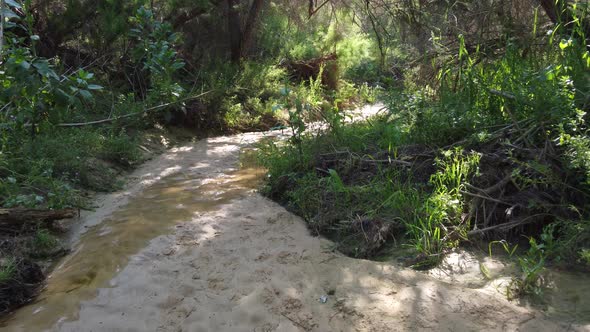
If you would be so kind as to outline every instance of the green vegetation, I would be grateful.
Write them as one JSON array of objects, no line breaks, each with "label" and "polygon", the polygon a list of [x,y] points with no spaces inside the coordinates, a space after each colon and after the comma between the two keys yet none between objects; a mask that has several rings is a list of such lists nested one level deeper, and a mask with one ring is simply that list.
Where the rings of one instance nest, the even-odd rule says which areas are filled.
[{"label": "green vegetation", "polygon": [[0,265],[0,284],[3,284],[7,282],[12,278],[16,271],[16,267],[14,263],[14,259],[8,258]]},{"label": "green vegetation", "polygon": [[58,239],[54,236],[44,229],[39,229],[35,234],[32,240],[32,245],[34,249],[40,250],[44,250],[53,249],[58,243]]},{"label": "green vegetation", "polygon": [[[221,1],[203,1],[193,4],[171,1],[151,2],[135,1],[124,3],[72,1],[60,7],[58,3],[49,6],[37,17],[34,12],[38,6],[37,1],[9,1],[4,4],[3,44],[0,76],[2,113],[2,143],[0,200],[5,207],[19,206],[56,208],[85,206],[80,194],[86,189],[108,191],[117,187],[116,173],[143,160],[138,146],[144,138],[143,131],[154,126],[185,126],[196,130],[196,135],[234,131],[267,129],[288,124],[290,109],[299,103],[315,114],[306,114],[306,120],[330,117],[334,111],[375,99],[375,91],[359,73],[363,64],[372,63],[371,43],[359,26],[351,25],[355,12],[344,8],[337,10],[337,21],[322,12],[309,24],[292,25],[292,15],[303,15],[305,7],[295,14],[286,13],[279,2],[264,6],[256,24],[256,45],[263,56],[244,53],[239,61],[226,61],[227,50],[219,50],[217,39],[203,42],[199,34],[182,32],[181,26],[204,14],[203,32],[208,24],[218,25],[226,19]],[[338,60],[315,61],[331,51]],[[245,25],[239,37],[247,40]],[[331,80],[333,86],[328,90],[322,85]],[[237,14],[247,14],[242,5]],[[186,17],[188,8],[195,17]],[[277,39],[277,28],[284,33]],[[202,49],[193,49],[200,42]]]},{"label": "green vegetation", "polygon": [[[458,33],[453,36],[433,35],[433,46],[424,45],[423,40],[410,40],[410,46],[431,50],[426,61],[408,61],[413,48],[396,45],[404,34],[384,37],[382,27],[392,24],[415,26],[432,22],[427,10],[422,22],[399,23],[394,15],[383,14],[374,43],[380,44],[383,58],[415,65],[403,75],[403,84],[389,84],[381,94],[389,112],[364,124],[343,125],[340,118],[321,135],[294,130],[290,144],[271,143],[261,147],[260,159],[269,170],[269,180],[263,192],[305,218],[312,229],[335,240],[340,250],[356,257],[381,257],[395,242],[412,247],[415,252],[405,263],[422,268],[436,265],[444,254],[464,243],[483,240],[519,242],[522,236],[529,238],[527,251],[515,258],[522,271],[522,277],[515,278],[510,287],[509,297],[541,292],[544,267],[548,264],[562,264],[588,270],[588,196],[588,151],[587,114],[590,91],[590,57],[586,45],[587,8],[578,1],[561,7],[564,14],[551,24],[542,14],[543,7],[531,8],[525,15],[531,19],[522,27],[527,35],[514,30],[501,21],[476,27],[486,31],[492,26],[507,30],[496,40]],[[449,7],[450,12],[470,12],[478,5],[473,4],[461,9]],[[447,22],[440,22],[439,28],[455,29]],[[297,119],[304,117],[306,112],[297,111]],[[389,41],[391,49],[383,49]]]},{"label": "green vegetation", "polygon": [[[87,191],[111,191],[121,186],[118,176],[149,157],[150,134],[164,135],[172,127],[182,127],[195,136],[282,128],[292,134],[288,142],[266,142],[257,156],[270,173],[263,192],[305,218],[314,231],[334,239],[340,251],[356,257],[384,257],[392,247],[403,246],[413,251],[404,263],[421,268],[434,266],[450,251],[471,241],[501,241],[507,248],[527,237],[527,252],[515,254],[524,276],[513,281],[512,294],[536,293],[546,264],[561,264],[586,269],[590,268],[590,141],[587,124],[590,101],[589,5],[581,1],[468,1],[464,2],[410,1],[306,1],[168,0],[144,1],[76,0],[45,2],[34,0],[0,0],[0,203],[3,208],[88,208]],[[53,234],[37,227],[23,227],[21,234],[34,251],[49,252],[58,244]],[[379,115],[362,123],[348,124],[345,110],[380,101],[385,106]],[[18,245],[13,234],[3,234],[14,246],[0,249],[3,271],[10,271],[6,258]],[[320,122],[325,130],[310,132],[310,122]],[[28,266],[30,256],[14,259]]]},{"label": "green vegetation", "polygon": [[[325,120],[337,126],[344,110],[376,99],[377,88],[362,77],[367,63],[372,65],[371,44],[361,26],[353,25],[354,11],[338,7],[335,21],[323,9],[307,24],[306,5],[298,4],[294,11],[284,9],[294,3],[286,1],[246,2],[213,0],[195,1],[92,1],[82,0],[46,2],[34,0],[5,0],[0,2],[0,206],[7,209],[35,209],[56,210],[70,208],[89,209],[92,192],[120,189],[122,175],[168,145],[161,143],[176,132],[175,126],[196,136],[290,127],[301,135],[308,121]],[[7,273],[15,269],[14,292],[7,287],[0,305],[0,313],[30,300],[36,291],[43,274],[38,263],[64,253],[56,229],[46,230],[43,224],[24,222],[22,226],[0,231],[0,259],[5,262],[13,256],[15,264],[1,267]],[[372,81],[377,81],[377,70],[372,70]]]}]

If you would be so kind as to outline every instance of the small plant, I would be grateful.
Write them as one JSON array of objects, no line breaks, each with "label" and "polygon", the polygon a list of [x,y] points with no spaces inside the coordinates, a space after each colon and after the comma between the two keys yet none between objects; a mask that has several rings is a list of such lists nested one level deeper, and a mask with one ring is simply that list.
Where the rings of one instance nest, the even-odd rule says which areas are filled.
[{"label": "small plant", "polygon": [[134,165],[141,160],[141,155],[137,147],[136,139],[128,135],[123,131],[119,132],[113,132],[109,135],[105,137],[100,153],[101,157],[105,159],[127,167]]},{"label": "small plant", "polygon": [[500,244],[506,253],[511,257],[513,256],[515,252],[518,247],[518,244],[514,245],[515,246],[510,247],[510,244],[505,240],[501,240],[497,241],[492,241],[488,244],[488,248],[490,259],[492,256],[492,246],[496,244]]},{"label": "small plant", "polygon": [[58,239],[54,236],[46,229],[40,229],[36,231],[36,232],[31,242],[32,246],[35,251],[41,252],[45,252],[50,251],[58,245],[59,243]]},{"label": "small plant", "polygon": [[16,266],[14,258],[7,258],[0,260],[0,285],[6,282],[11,280],[16,272]]},{"label": "small plant", "polygon": [[458,149],[443,152],[443,157],[436,160],[439,170],[431,176],[430,182],[434,187],[432,195],[426,200],[421,208],[416,212],[416,216],[412,222],[406,224],[413,245],[416,250],[426,256],[428,262],[434,263],[440,260],[444,251],[449,248],[456,247],[461,239],[466,239],[466,235],[469,225],[468,221],[461,217],[464,204],[462,192],[465,183],[473,174],[477,174],[477,168],[481,157],[476,153],[464,154],[462,150]]},{"label": "small plant", "polygon": [[130,36],[135,39],[136,45],[133,50],[133,55],[136,62],[142,65],[142,69],[147,75],[149,82],[151,96],[155,101],[160,102],[164,97],[164,100],[173,100],[180,97],[184,90],[174,79],[175,73],[184,67],[185,63],[180,60],[173,46],[179,41],[180,35],[173,32],[172,27],[169,23],[156,20],[153,12],[145,7],[140,7],[134,16],[129,19],[136,26],[130,30]]},{"label": "small plant", "polygon": [[328,171],[330,176],[329,177],[329,182],[331,190],[335,193],[344,194],[347,202],[350,201],[351,195],[350,191],[344,183],[342,179],[339,175],[337,171],[333,169],[329,169]]},{"label": "small plant", "polygon": [[300,156],[302,156],[303,152],[302,145],[303,141],[302,137],[307,127],[304,120],[304,105],[301,99],[297,95],[293,95],[291,91],[286,85],[281,91],[289,116],[288,124],[291,130],[291,138],[288,140],[295,146],[296,146]]},{"label": "small plant", "polygon": [[[529,248],[525,254],[517,256],[517,264],[520,269],[521,275],[518,277],[512,277],[510,282],[506,287],[506,295],[509,300],[527,295],[534,295],[538,296],[542,294],[545,284],[543,274],[545,264],[547,255],[544,244],[539,244],[532,236],[529,240]],[[499,243],[511,259],[518,248],[518,244],[511,246],[506,240],[490,241],[488,248],[490,257],[492,257],[492,246]]]},{"label": "small plant", "polygon": [[435,191],[448,193],[453,196],[460,195],[462,190],[464,189],[465,183],[472,174],[478,175],[478,167],[480,160],[480,156],[478,153],[464,154],[461,148],[455,148],[457,149],[444,151],[442,158],[437,158],[436,161],[439,170],[431,177],[430,182],[435,186]]},{"label": "small plant", "polygon": [[507,295],[509,299],[526,295],[541,295],[544,288],[544,279],[542,274],[545,266],[546,256],[543,245],[537,243],[535,239],[531,237],[529,240],[529,249],[525,255],[518,257],[518,264],[521,270],[522,274],[520,277],[513,277],[507,288]]}]

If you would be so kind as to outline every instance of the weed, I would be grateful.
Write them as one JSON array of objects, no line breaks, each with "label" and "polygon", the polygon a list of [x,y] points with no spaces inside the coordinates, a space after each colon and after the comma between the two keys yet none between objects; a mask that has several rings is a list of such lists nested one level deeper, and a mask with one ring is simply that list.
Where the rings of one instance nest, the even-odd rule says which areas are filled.
[{"label": "weed", "polygon": [[518,258],[518,266],[520,267],[522,275],[519,277],[513,277],[507,288],[507,294],[508,298],[513,298],[525,295],[541,295],[544,288],[544,279],[542,274],[544,270],[546,259],[546,255],[542,244],[538,244],[536,240],[532,236],[529,240],[530,247],[526,253]]},{"label": "weed", "polygon": [[511,247],[510,248],[510,244],[505,240],[499,240],[497,241],[490,241],[488,245],[488,250],[490,258],[492,257],[492,246],[496,244],[500,244],[504,250],[509,256],[509,257],[513,257],[514,254],[518,247],[518,244],[515,245]]},{"label": "weed", "polygon": [[1,261],[0,262],[0,285],[10,281],[16,272],[16,266],[14,258],[6,258]]},{"label": "weed", "polygon": [[56,247],[59,242],[57,238],[51,234],[48,230],[44,229],[38,229],[35,233],[31,241],[31,244],[35,252],[47,252]]},{"label": "weed", "polygon": [[430,181],[434,188],[433,193],[416,212],[415,218],[406,224],[411,243],[417,251],[425,255],[430,263],[439,261],[446,249],[456,247],[461,239],[467,239],[466,233],[470,223],[461,216],[464,203],[461,192],[465,183],[476,171],[480,157],[477,153],[466,154],[460,149],[443,152],[442,157],[437,159],[436,163],[439,170],[431,176]]},{"label": "weed", "polygon": [[[543,273],[547,256],[546,250],[544,244],[538,244],[534,237],[529,237],[529,249],[523,255],[516,255],[516,259],[521,275],[512,277],[505,290],[508,300],[527,295],[533,295],[537,296],[541,295],[544,289],[545,285]],[[488,246],[490,258],[492,255],[492,246],[499,243],[510,258],[514,257],[519,244],[512,246],[505,240],[498,241],[491,241]]]},{"label": "weed", "polygon": [[580,221],[572,220],[560,220],[545,227],[541,235],[541,242],[548,258],[550,258],[555,262],[570,265],[574,265],[580,268],[590,268],[590,262],[588,257],[590,238],[590,223],[585,220]]},{"label": "weed", "polygon": [[118,133],[112,132],[104,136],[100,149],[99,156],[105,160],[111,161],[123,166],[132,166],[141,160],[141,155],[137,147],[138,143],[136,138],[129,136],[123,131]]}]

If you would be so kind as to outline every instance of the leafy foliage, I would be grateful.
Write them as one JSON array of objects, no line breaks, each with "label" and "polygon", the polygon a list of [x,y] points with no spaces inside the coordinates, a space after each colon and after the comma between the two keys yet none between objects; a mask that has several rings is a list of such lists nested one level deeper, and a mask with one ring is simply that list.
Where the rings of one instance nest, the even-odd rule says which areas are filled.
[{"label": "leafy foliage", "polygon": [[149,97],[161,100],[172,100],[179,97],[182,94],[183,90],[179,83],[174,81],[174,77],[175,73],[184,67],[185,63],[177,57],[177,52],[174,48],[175,44],[178,43],[180,36],[172,31],[171,24],[164,22],[160,22],[155,19],[152,11],[141,6],[137,11],[136,15],[130,19],[134,26],[130,31],[130,36],[136,40],[136,44],[132,52],[134,60],[138,63],[144,64],[141,69],[145,71],[150,79],[149,89],[154,93]]}]

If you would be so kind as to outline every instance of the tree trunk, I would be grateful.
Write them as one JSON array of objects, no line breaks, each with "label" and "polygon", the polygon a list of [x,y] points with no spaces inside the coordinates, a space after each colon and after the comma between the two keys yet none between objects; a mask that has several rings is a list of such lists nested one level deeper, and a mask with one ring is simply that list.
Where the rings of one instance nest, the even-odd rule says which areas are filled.
[{"label": "tree trunk", "polygon": [[3,49],[4,41],[4,20],[5,22],[4,15],[4,0],[0,0],[0,63],[2,60]]},{"label": "tree trunk", "polygon": [[263,6],[264,0],[254,0],[250,9],[247,20],[242,36],[240,46],[241,47],[240,54],[241,57],[245,57],[250,48],[253,37],[254,32],[258,23],[260,14]]},{"label": "tree trunk", "polygon": [[366,8],[367,14],[370,20],[373,31],[375,34],[377,41],[378,46],[380,53],[380,65],[381,69],[384,69],[385,65],[385,61],[386,53],[384,48],[383,41],[376,24],[375,19],[371,10],[370,4],[370,0],[366,0]]},{"label": "tree trunk", "polygon": [[230,41],[231,61],[234,63],[239,63],[241,56],[241,35],[240,18],[239,13],[237,8],[240,0],[227,0],[228,8],[228,29]]}]

